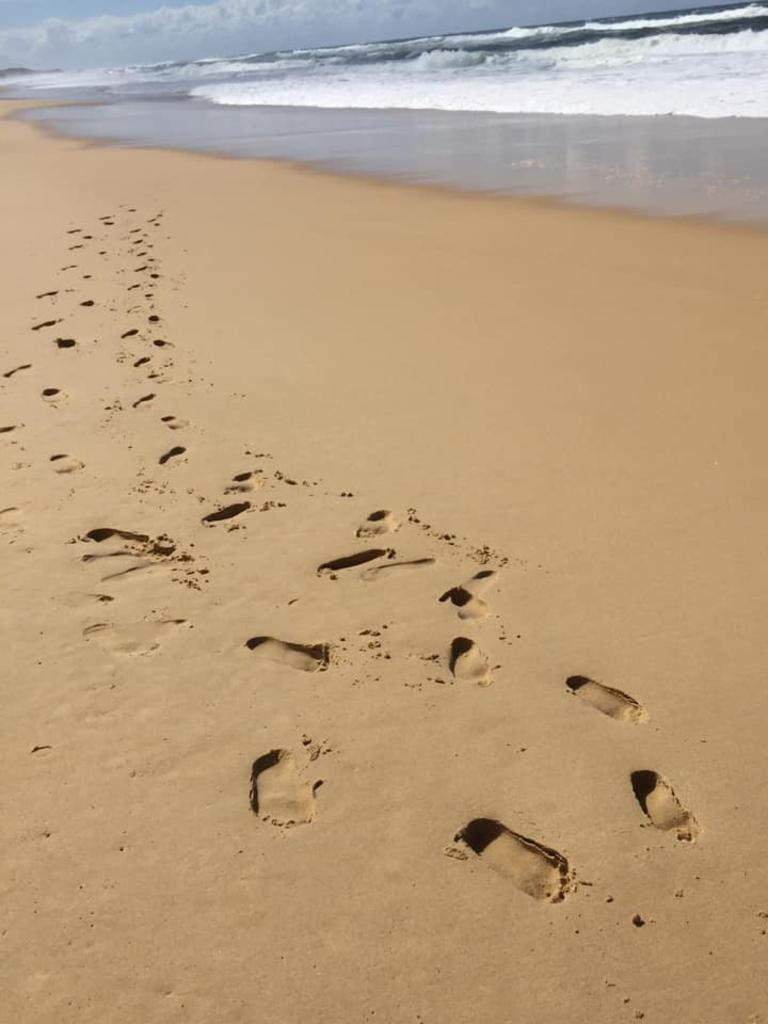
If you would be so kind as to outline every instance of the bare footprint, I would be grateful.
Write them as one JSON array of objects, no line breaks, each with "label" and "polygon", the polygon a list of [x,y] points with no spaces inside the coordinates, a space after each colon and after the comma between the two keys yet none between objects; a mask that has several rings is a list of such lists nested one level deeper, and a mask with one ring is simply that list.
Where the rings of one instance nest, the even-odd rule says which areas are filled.
[{"label": "bare footprint", "polygon": [[167,415],[160,418],[161,420],[169,429],[175,430],[182,429],[189,425],[188,421],[173,415]]},{"label": "bare footprint", "polygon": [[370,549],[348,556],[343,556],[329,561],[318,566],[317,573],[333,573],[350,568],[352,568],[383,557],[393,557],[395,553],[392,549]]},{"label": "bare footprint", "polygon": [[251,508],[251,502],[245,501],[227,506],[208,514],[202,518],[202,522],[206,524],[213,524],[231,519],[237,517]]},{"label": "bare footprint", "polygon": [[597,682],[586,676],[571,676],[566,681],[566,686],[571,693],[577,696],[607,716],[616,720],[640,724],[647,723],[650,717],[647,709],[634,698],[624,692]]},{"label": "bare footprint", "polygon": [[450,653],[449,666],[454,677],[460,680],[474,683],[480,686],[487,687],[493,683],[492,669],[488,660],[473,640],[465,637],[457,637],[452,641]]},{"label": "bare footprint", "polygon": [[103,649],[112,653],[129,656],[142,656],[150,654],[159,649],[163,637],[170,630],[185,623],[185,619],[161,619],[122,626],[105,623],[94,624],[83,629],[83,636],[87,641],[96,640]]},{"label": "bare footprint", "polygon": [[359,538],[374,537],[398,530],[400,524],[391,511],[385,510],[379,510],[370,514],[362,525],[357,530],[355,535]]},{"label": "bare footprint", "polygon": [[225,493],[246,493],[254,490],[263,485],[263,477],[255,471],[246,471],[235,475],[232,479],[232,483],[225,488]]},{"label": "bare footprint", "polygon": [[31,368],[33,364],[24,364],[17,366],[10,370],[3,373],[3,377],[6,379],[10,379],[17,373]]},{"label": "bare footprint", "polygon": [[638,803],[655,828],[664,831],[675,831],[679,840],[689,842],[694,841],[700,832],[700,827],[691,813],[682,805],[668,781],[654,771],[648,770],[633,771],[630,777],[632,788]]},{"label": "bare footprint", "polygon": [[163,454],[158,460],[160,465],[166,464],[169,460],[180,457],[188,450],[182,446],[174,446]]},{"label": "bare footprint", "polygon": [[489,614],[488,606],[481,596],[496,579],[499,574],[493,570],[481,570],[462,585],[448,590],[439,598],[440,602],[450,602],[457,610],[458,617],[463,620],[483,618]]},{"label": "bare footprint", "polygon": [[295,758],[291,752],[283,749],[276,749],[256,759],[252,767],[251,777],[250,804],[254,813],[275,826],[286,827],[309,823],[314,819],[316,812],[315,787],[302,780]]},{"label": "bare footprint", "polygon": [[465,844],[486,865],[512,881],[519,890],[534,898],[551,902],[561,902],[572,886],[573,880],[567,859],[557,851],[549,848],[534,840],[514,832],[497,820],[485,818],[471,820],[456,836],[454,841]]},{"label": "bare footprint", "polygon": [[320,644],[308,645],[283,641],[267,636],[260,636],[249,639],[245,645],[250,651],[256,652],[258,656],[278,664],[282,664],[301,671],[310,672],[326,671],[330,663],[330,650],[328,644]]},{"label": "bare footprint", "polygon": [[69,474],[80,470],[84,468],[84,462],[65,454],[56,454],[51,456],[49,460],[52,464],[54,471],[59,474]]},{"label": "bare footprint", "polygon": [[0,509],[0,533],[15,533],[21,531],[23,526],[23,514],[20,508],[13,506]]},{"label": "bare footprint", "polygon": [[426,557],[424,558],[400,562],[388,562],[379,566],[373,566],[365,570],[361,573],[360,578],[367,581],[375,581],[385,578],[394,573],[398,575],[405,571],[414,570],[425,568],[435,564],[437,559]]}]

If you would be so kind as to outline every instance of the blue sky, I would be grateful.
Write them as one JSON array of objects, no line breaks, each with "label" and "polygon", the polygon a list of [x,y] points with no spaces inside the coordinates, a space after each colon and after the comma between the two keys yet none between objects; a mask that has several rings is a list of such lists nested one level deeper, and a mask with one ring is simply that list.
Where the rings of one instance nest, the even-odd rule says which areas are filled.
[{"label": "blue sky", "polygon": [[[57,0],[0,0],[0,66],[17,65],[36,67],[91,67],[250,52],[262,50],[555,21],[685,6],[682,2],[650,0],[198,0]],[[713,6],[703,0],[697,6]]]}]

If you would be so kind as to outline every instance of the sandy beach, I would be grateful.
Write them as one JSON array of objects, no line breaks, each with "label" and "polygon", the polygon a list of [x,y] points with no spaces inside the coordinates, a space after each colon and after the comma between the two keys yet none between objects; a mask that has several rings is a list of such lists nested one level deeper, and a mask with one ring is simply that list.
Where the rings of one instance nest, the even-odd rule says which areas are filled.
[{"label": "sandy beach", "polygon": [[50,1024],[363,1024],[759,1024],[768,1020],[762,965],[768,949],[768,897],[760,863],[766,836],[766,498],[768,235],[755,230],[385,184],[263,162],[87,145],[1,119],[3,273],[0,279],[0,545],[5,593],[2,609],[2,907],[0,974],[4,1020]]}]

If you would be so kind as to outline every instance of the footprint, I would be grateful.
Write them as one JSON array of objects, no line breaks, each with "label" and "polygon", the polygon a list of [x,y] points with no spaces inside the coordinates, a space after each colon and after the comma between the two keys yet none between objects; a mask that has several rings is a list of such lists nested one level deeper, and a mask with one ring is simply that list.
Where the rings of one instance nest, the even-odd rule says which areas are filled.
[{"label": "footprint", "polygon": [[389,562],[380,566],[374,566],[362,571],[360,578],[367,581],[373,581],[387,577],[391,573],[425,568],[435,564],[436,559],[427,557],[403,562]]},{"label": "footprint", "polygon": [[235,475],[232,479],[232,483],[225,488],[225,493],[244,493],[252,491],[263,485],[263,478],[254,471],[247,471]]},{"label": "footprint", "polygon": [[151,401],[156,397],[155,393],[150,393],[141,397],[132,403],[132,408],[136,408],[142,404]]},{"label": "footprint", "polygon": [[143,356],[138,359],[133,363],[133,367],[137,368],[149,362],[151,358],[150,356]]},{"label": "footprint", "polygon": [[317,573],[334,573],[338,571],[358,566],[379,558],[386,557],[393,557],[395,553],[392,549],[369,549],[355,554],[334,559],[318,566]]},{"label": "footprint", "polygon": [[59,349],[66,349],[71,348],[76,346],[76,340],[71,338],[56,338],[55,343]]},{"label": "footprint", "polygon": [[142,544],[148,543],[150,537],[146,535],[114,528],[96,528],[89,531],[85,534],[83,539],[99,543],[115,538],[137,543]]},{"label": "footprint", "polygon": [[400,524],[391,511],[385,510],[379,510],[370,514],[362,525],[357,530],[355,535],[359,538],[374,537],[398,530]]},{"label": "footprint", "polygon": [[61,474],[68,474],[80,470],[84,468],[84,463],[77,459],[64,454],[56,454],[51,456],[49,461],[53,464],[54,472]]},{"label": "footprint", "polygon": [[136,328],[125,331],[121,336],[121,340],[136,336],[139,332]]},{"label": "footprint", "polygon": [[152,342],[153,345],[160,348],[167,347],[174,347],[172,343],[169,342],[162,339],[154,339]]},{"label": "footprint", "polygon": [[9,433],[17,429],[17,425],[7,425],[0,428],[0,434]]},{"label": "footprint", "polygon": [[58,290],[52,290],[36,295],[36,299],[41,299],[49,297],[53,297],[58,295]]},{"label": "footprint", "polygon": [[80,306],[85,307],[93,307],[95,304],[93,300],[86,300],[81,302],[80,301]]},{"label": "footprint", "polygon": [[552,902],[561,902],[572,887],[573,877],[567,860],[562,854],[531,839],[514,832],[497,820],[485,818],[471,820],[456,836],[454,841],[463,843],[489,867],[511,880],[516,887],[531,897]]},{"label": "footprint", "polygon": [[203,517],[202,522],[209,524],[225,521],[238,516],[251,508],[251,502],[245,501],[227,506],[211,513]]},{"label": "footprint", "polygon": [[446,591],[438,600],[442,603],[449,601],[457,610],[458,617],[462,620],[484,618],[489,614],[488,604],[480,597],[496,579],[499,574],[493,570],[481,570],[462,585]]},{"label": "footprint", "polygon": [[32,326],[31,329],[33,331],[38,331],[42,329],[54,326],[62,321],[59,319],[55,319],[42,322]]},{"label": "footprint", "polygon": [[0,533],[12,533],[22,530],[23,514],[20,508],[13,506],[0,509]]},{"label": "footprint", "polygon": [[288,827],[308,823],[314,819],[316,811],[315,787],[303,781],[294,757],[290,751],[278,749],[261,756],[253,763],[251,777],[250,804],[254,813],[264,820],[280,827]]},{"label": "footprint", "polygon": [[161,637],[175,627],[185,624],[185,619],[163,619],[152,621],[135,623],[127,626],[117,626],[107,623],[98,623],[85,628],[82,636],[88,641],[95,639],[102,648],[112,653],[129,656],[143,656],[155,652],[161,645]]},{"label": "footprint", "polygon": [[24,370],[31,368],[33,364],[22,364],[2,374],[5,379],[10,379],[17,373]]},{"label": "footprint", "polygon": [[632,697],[624,692],[597,682],[585,676],[571,676],[566,681],[566,686],[572,694],[576,695],[607,716],[616,720],[640,724],[648,722],[650,717],[645,707]]},{"label": "footprint", "polygon": [[630,780],[634,794],[642,810],[656,828],[663,831],[676,831],[678,840],[689,842],[694,841],[700,832],[700,827],[691,813],[680,802],[669,782],[653,770],[639,770],[631,773]]},{"label": "footprint", "polygon": [[188,421],[177,417],[173,415],[161,416],[161,420],[168,428],[173,430],[182,429],[189,425]]},{"label": "footprint", "polygon": [[160,465],[167,463],[170,459],[179,457],[186,452],[186,448],[181,446],[174,446],[162,455],[158,460]]},{"label": "footprint", "polygon": [[47,401],[52,402],[61,394],[61,389],[52,387],[48,387],[43,389],[41,393],[42,397]]},{"label": "footprint", "polygon": [[252,637],[246,642],[245,646],[267,660],[306,672],[315,672],[328,670],[330,662],[330,650],[327,644],[306,645],[282,641],[266,636]]},{"label": "footprint", "polygon": [[491,685],[493,681],[490,663],[474,641],[465,637],[458,637],[452,640],[449,663],[450,670],[454,677],[462,681],[472,682],[484,687]]}]

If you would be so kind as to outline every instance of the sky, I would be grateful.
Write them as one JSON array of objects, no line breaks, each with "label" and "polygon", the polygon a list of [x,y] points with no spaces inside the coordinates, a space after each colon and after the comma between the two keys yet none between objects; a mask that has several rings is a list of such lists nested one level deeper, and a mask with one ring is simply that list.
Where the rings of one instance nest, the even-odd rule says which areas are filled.
[{"label": "sky", "polygon": [[[109,66],[260,51],[538,23],[692,6],[697,0],[529,0],[210,0],[194,3],[183,0],[0,0],[0,66],[24,66],[36,68]],[[714,6],[714,0],[698,0],[697,6]]]}]

